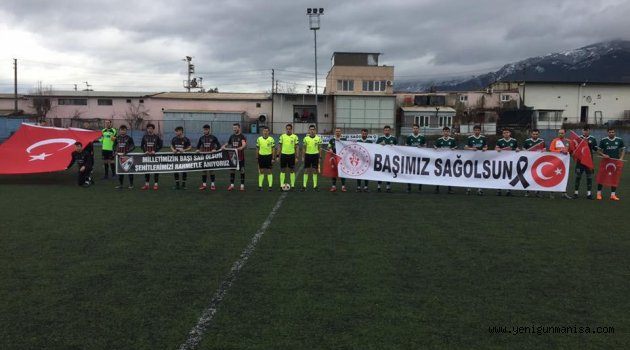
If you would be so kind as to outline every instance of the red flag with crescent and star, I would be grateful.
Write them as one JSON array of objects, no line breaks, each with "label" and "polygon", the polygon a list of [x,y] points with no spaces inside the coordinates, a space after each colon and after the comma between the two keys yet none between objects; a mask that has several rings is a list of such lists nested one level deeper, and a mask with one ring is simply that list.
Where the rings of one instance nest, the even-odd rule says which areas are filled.
[{"label": "red flag with crescent and star", "polygon": [[22,124],[18,130],[6,141],[0,145],[0,174],[24,174],[62,171],[66,169],[71,160],[75,142],[81,142],[84,147],[101,136],[101,132],[97,131],[74,128],[65,128],[47,127],[30,124]]},{"label": "red flag with crescent and star", "polygon": [[623,168],[623,161],[618,159],[608,158],[602,158],[599,165],[599,168],[596,179],[597,183],[606,186],[613,187],[617,187],[620,181],[621,176]]},{"label": "red flag with crescent and star", "polygon": [[322,171],[322,176],[332,178],[338,177],[338,169],[339,157],[331,151],[327,151],[326,154]]}]

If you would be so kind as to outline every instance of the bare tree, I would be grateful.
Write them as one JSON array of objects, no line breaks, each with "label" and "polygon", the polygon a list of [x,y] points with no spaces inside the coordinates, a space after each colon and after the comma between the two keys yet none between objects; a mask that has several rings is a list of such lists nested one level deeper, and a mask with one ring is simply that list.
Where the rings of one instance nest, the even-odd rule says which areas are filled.
[{"label": "bare tree", "polygon": [[33,97],[31,103],[30,107],[35,110],[38,121],[42,121],[46,119],[48,112],[53,109],[50,96],[52,95],[53,91],[52,86],[43,86],[41,80],[32,92]]},{"label": "bare tree", "polygon": [[131,103],[125,113],[125,119],[129,125],[132,130],[136,130],[140,128],[144,120],[150,118],[150,110],[146,109],[143,104],[139,104]]}]

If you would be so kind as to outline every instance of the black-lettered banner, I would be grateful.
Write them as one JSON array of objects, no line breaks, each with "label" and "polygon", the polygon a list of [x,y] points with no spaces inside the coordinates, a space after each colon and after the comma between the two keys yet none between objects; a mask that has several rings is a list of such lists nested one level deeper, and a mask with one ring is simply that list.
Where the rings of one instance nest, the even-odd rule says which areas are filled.
[{"label": "black-lettered banner", "polygon": [[122,156],[116,155],[116,172],[119,174],[138,174],[161,173],[190,172],[198,171],[217,170],[238,169],[239,165],[238,158],[236,150],[230,149],[227,149],[209,153],[158,153],[151,155],[140,153],[130,153]]},{"label": "black-lettered banner", "polygon": [[511,189],[564,192],[567,184],[570,160],[569,155],[559,153],[520,151],[499,151],[443,150],[424,148],[337,141],[336,148],[339,158],[338,171],[340,177],[381,181],[479,188]]}]

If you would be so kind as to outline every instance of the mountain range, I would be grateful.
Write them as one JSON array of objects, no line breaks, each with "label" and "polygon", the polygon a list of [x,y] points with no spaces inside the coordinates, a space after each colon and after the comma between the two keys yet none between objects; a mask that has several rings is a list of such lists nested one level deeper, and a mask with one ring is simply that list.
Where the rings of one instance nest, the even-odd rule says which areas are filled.
[{"label": "mountain range", "polygon": [[490,84],[497,81],[546,81],[569,82],[619,82],[630,83],[630,41],[622,40],[613,40],[590,45],[576,49],[528,58],[515,63],[506,64],[498,70],[477,76],[446,80],[396,82],[394,87],[396,92],[418,92],[433,89],[440,91],[459,91],[480,90],[484,89]]}]

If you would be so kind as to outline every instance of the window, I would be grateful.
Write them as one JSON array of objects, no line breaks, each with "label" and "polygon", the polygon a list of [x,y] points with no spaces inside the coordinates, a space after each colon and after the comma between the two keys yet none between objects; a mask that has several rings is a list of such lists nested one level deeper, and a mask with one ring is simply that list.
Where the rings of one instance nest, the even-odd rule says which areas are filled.
[{"label": "window", "polygon": [[317,121],[316,110],[316,105],[294,105],[294,114],[293,112],[294,118],[294,123],[314,123]]},{"label": "window", "polygon": [[141,99],[140,98],[139,103],[143,104],[145,102],[143,101],[145,100]]},{"label": "window", "polygon": [[259,103],[256,103],[256,108],[260,108],[261,107],[261,103],[257,102]]},{"label": "window", "polygon": [[387,80],[369,81],[364,80],[362,86],[362,90],[365,91],[385,91],[387,83]]},{"label": "window", "polygon": [[428,127],[429,125],[429,116],[416,116],[414,122],[414,123],[419,125],[421,127]]},{"label": "window", "polygon": [[441,127],[448,126],[448,127],[452,126],[452,116],[439,116],[439,127]]},{"label": "window", "polygon": [[101,106],[109,106],[113,105],[113,100],[111,99],[98,99],[97,102],[98,105]]},{"label": "window", "polygon": [[337,90],[340,91],[354,91],[354,80],[337,80]]},{"label": "window", "polygon": [[127,99],[126,101],[127,103],[131,103],[131,99]]},{"label": "window", "polygon": [[87,105],[87,99],[58,99],[58,105]]},{"label": "window", "polygon": [[467,102],[468,100],[468,96],[466,95],[460,95],[459,99],[461,103],[462,102]]},{"label": "window", "polygon": [[540,121],[544,121],[557,122],[562,120],[562,111],[539,111],[538,114],[538,120]]},{"label": "window", "polygon": [[507,102],[511,100],[510,96],[508,95],[501,95],[501,102]]}]

